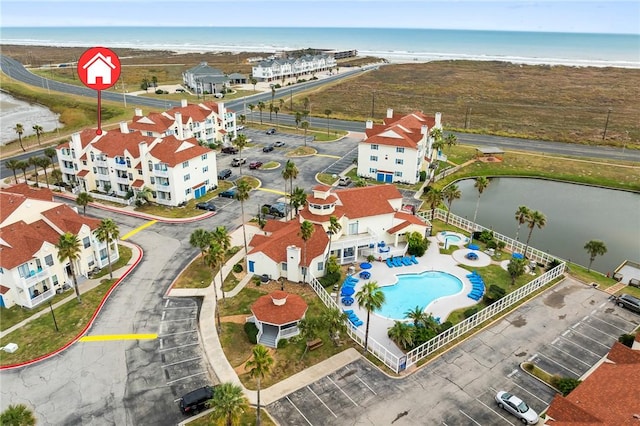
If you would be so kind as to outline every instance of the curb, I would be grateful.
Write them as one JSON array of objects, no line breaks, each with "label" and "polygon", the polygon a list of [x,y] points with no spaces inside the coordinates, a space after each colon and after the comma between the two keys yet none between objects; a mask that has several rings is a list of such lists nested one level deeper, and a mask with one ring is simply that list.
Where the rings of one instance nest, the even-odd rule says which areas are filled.
[{"label": "curb", "polygon": [[32,360],[20,363],[3,366],[0,366],[0,371],[19,368],[35,364],[48,359],[62,352],[70,347],[80,339],[85,333],[89,331],[98,315],[104,306],[107,300],[111,294],[138,264],[142,259],[144,253],[141,247],[135,244],[128,243],[134,246],[139,250],[138,257],[134,262],[116,282],[111,287],[104,296],[98,307],[85,327],[70,341],[62,347],[50,353],[41,356]]}]

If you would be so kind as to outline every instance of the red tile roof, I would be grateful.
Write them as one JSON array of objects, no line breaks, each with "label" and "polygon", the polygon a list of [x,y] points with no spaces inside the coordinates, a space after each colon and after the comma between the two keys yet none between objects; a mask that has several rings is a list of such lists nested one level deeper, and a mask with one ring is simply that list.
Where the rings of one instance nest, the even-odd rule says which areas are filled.
[{"label": "red tile roof", "polygon": [[266,295],[262,296],[251,306],[251,310],[254,315],[260,322],[277,325],[282,325],[297,321],[303,318],[308,307],[303,298],[297,295],[278,290]]},{"label": "red tile roof", "polygon": [[4,294],[3,295],[7,293],[7,292],[11,289],[2,285],[0,285],[0,294]]},{"label": "red tile roof", "polygon": [[175,119],[166,115],[166,113],[151,112],[148,116],[134,116],[131,123],[128,124],[129,129],[144,132],[149,132],[164,133],[166,130],[171,128],[175,123]]},{"label": "red tile roof", "polygon": [[157,138],[142,135],[140,132],[122,133],[119,129],[103,133],[102,137],[92,144],[93,147],[110,157],[123,156],[129,156],[137,160],[140,156],[139,147],[139,143],[144,142],[150,144]]},{"label": "red tile roof", "polygon": [[100,225],[100,220],[82,216],[77,213],[66,204],[61,204],[61,205],[43,212],[41,214],[45,219],[49,221],[63,232],[70,232],[73,234],[77,235],[83,225],[87,225],[91,230],[95,230]]},{"label": "red tile roof", "polygon": [[249,254],[261,252],[276,262],[281,263],[287,261],[287,247],[294,245],[302,249],[300,265],[304,266],[308,266],[311,260],[324,253],[328,245],[328,237],[321,225],[314,224],[314,232],[310,240],[307,241],[307,253],[306,258],[307,262],[304,262],[304,242],[299,235],[300,227],[300,221],[294,220],[283,223],[287,224],[263,239],[262,236],[256,240],[254,235],[250,245],[254,247]]},{"label": "red tile roof", "polygon": [[0,223],[5,221],[13,212],[19,208],[22,203],[26,202],[26,197],[18,194],[12,194],[0,192]]},{"label": "red tile roof", "polygon": [[418,144],[423,137],[421,133],[423,124],[428,126],[429,131],[435,124],[435,118],[427,116],[421,112],[414,112],[407,115],[395,115],[391,118],[385,118],[383,125],[375,125],[370,129],[365,129],[366,138],[362,143],[395,146],[416,149]]},{"label": "red tile roof", "polygon": [[263,229],[263,231],[271,233],[275,232],[287,226],[288,226],[288,222],[285,222],[273,219],[268,219]]},{"label": "red tile roof", "polygon": [[29,225],[23,221],[17,222],[0,228],[0,238],[9,245],[0,245],[0,266],[8,270],[12,269],[32,259],[35,253],[39,251],[44,243],[46,241],[54,245],[58,243],[60,234],[43,221],[39,220]]},{"label": "red tile roof", "polygon": [[386,184],[388,185],[379,185],[364,187],[344,189],[336,192],[335,195],[339,198],[345,215],[350,219],[374,216],[383,214],[396,213],[389,201],[395,199],[402,199],[402,195],[394,185]]},{"label": "red tile roof", "polygon": [[53,201],[53,193],[50,189],[42,187],[43,188],[35,188],[30,186],[25,183],[20,183],[3,189],[0,191],[15,194],[20,194],[26,197],[46,201]]},{"label": "red tile roof", "polygon": [[135,188],[142,188],[144,185],[144,180],[137,179],[132,183],[132,187]]},{"label": "red tile roof", "polygon": [[150,151],[150,154],[154,157],[172,167],[205,154],[213,152],[210,148],[199,145],[196,139],[192,138],[181,141],[172,136],[167,136],[153,146]]},{"label": "red tile roof", "polygon": [[89,174],[89,170],[81,170],[77,173],[77,177],[83,177]]}]

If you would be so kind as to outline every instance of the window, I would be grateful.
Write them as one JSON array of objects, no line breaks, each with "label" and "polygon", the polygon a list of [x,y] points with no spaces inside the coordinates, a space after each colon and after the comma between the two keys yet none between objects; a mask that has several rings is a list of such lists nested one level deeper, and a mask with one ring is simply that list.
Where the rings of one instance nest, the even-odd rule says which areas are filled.
[{"label": "window", "polygon": [[209,179],[208,179],[204,181],[204,185],[207,186],[209,185],[210,181]]},{"label": "window", "polygon": [[58,279],[57,275],[53,275],[52,280],[53,286],[58,285],[59,282]]},{"label": "window", "polygon": [[143,174],[142,170],[140,169],[137,170],[138,175],[142,176]]},{"label": "window", "polygon": [[182,167],[185,168],[187,168],[189,166],[189,162],[187,161],[186,161],[182,163]]},{"label": "window", "polygon": [[83,244],[84,248],[89,248],[90,246],[90,239],[89,237],[85,237],[84,239],[83,237]]},{"label": "window", "polygon": [[131,181],[133,181],[133,175],[132,173],[128,173],[128,179]]},{"label": "window", "polygon": [[85,160],[82,161],[82,162],[85,167],[87,165],[87,161]]},{"label": "window", "polygon": [[396,159],[395,163],[401,165],[403,164],[403,159]]},{"label": "window", "polygon": [[53,256],[51,255],[47,255],[45,258],[45,264],[48,266],[53,266],[54,262],[53,261]]},{"label": "window", "polygon": [[151,184],[155,184],[155,177],[150,177],[150,182]]},{"label": "window", "polygon": [[185,176],[184,174],[184,181],[186,181],[190,180],[190,174],[186,174]]},{"label": "window", "polygon": [[370,156],[370,161],[377,161],[378,159],[378,157],[376,156]]},{"label": "window", "polygon": [[370,168],[369,171],[371,173],[377,173],[377,169],[375,168]]},{"label": "window", "polygon": [[[203,161],[207,159],[207,154],[203,154],[201,157],[201,161],[202,159]],[[208,121],[210,121],[209,119]]]},{"label": "window", "polygon": [[127,157],[126,160],[126,164],[129,169],[131,166],[131,162],[130,158]]},{"label": "window", "polygon": [[395,173],[394,171],[394,176],[401,177],[402,177],[403,173],[402,175],[402,172],[396,171]]},{"label": "window", "polygon": [[147,136],[153,136],[153,133],[151,131],[147,131]]},{"label": "window", "polygon": [[317,270],[319,271],[323,271],[324,267],[324,263],[323,262],[319,262],[318,264],[318,268]]},{"label": "window", "polygon": [[107,258],[107,250],[108,249],[104,248],[102,250],[101,248],[99,255],[100,255],[100,259],[103,260]]},{"label": "window", "polygon": [[372,144],[371,146],[371,150],[378,150],[379,148],[380,147],[376,144]]},{"label": "window", "polygon": [[148,161],[148,169],[149,171],[153,171],[153,163],[150,161]]},{"label": "window", "polygon": [[191,192],[191,188],[187,188],[185,191],[185,195],[189,195]]},{"label": "window", "polygon": [[402,147],[397,147],[396,150],[397,153],[404,153],[404,148]]},{"label": "window", "polygon": [[207,173],[208,171],[208,166],[204,166],[202,170],[203,173]]},{"label": "window", "polygon": [[354,222],[349,224],[349,235],[353,235],[358,234],[358,222]]},{"label": "window", "polygon": [[281,265],[281,270],[283,271],[287,271],[287,263],[285,262],[284,261]]}]

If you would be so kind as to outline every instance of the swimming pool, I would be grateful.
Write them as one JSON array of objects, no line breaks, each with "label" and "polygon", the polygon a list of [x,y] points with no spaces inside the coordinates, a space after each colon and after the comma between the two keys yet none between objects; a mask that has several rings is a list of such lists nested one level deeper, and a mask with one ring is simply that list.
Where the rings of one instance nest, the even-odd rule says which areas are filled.
[{"label": "swimming pool", "polygon": [[424,309],[428,305],[435,300],[446,296],[453,295],[461,291],[463,287],[461,280],[451,274],[439,271],[426,271],[419,274],[401,274],[396,276],[398,280],[396,284],[389,286],[385,286],[381,288],[385,295],[385,302],[380,310],[374,312],[378,315],[395,320],[404,320],[406,312],[418,306]]},{"label": "swimming pool", "polygon": [[437,238],[439,242],[444,243],[446,247],[452,244],[460,246],[465,244],[468,242],[468,238],[462,234],[455,232],[447,231],[443,231],[437,234]]}]

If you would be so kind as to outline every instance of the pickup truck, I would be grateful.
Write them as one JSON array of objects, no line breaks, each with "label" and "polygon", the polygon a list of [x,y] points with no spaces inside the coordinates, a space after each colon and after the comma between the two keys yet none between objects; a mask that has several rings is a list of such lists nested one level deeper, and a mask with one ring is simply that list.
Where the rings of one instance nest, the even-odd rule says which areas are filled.
[{"label": "pickup truck", "polygon": [[277,217],[285,217],[287,213],[287,205],[283,202],[279,202],[274,204],[263,204],[261,209],[262,213]]},{"label": "pickup truck", "polygon": [[246,164],[247,160],[246,158],[233,158],[232,163],[231,161],[231,166],[236,167],[238,167],[244,164]]}]

